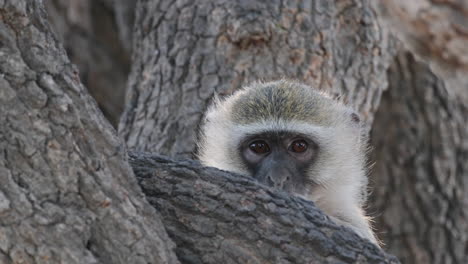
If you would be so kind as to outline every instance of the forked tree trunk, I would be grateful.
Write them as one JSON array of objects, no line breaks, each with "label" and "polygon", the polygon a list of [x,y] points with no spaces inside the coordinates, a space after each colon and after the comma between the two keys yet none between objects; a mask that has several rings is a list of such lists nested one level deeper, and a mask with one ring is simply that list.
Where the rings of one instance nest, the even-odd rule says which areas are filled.
[{"label": "forked tree trunk", "polygon": [[371,180],[373,187],[372,211],[379,212],[376,226],[387,246],[388,251],[398,255],[403,263],[468,263],[468,125],[468,102],[446,81],[436,76],[424,62],[417,61],[409,53],[401,53],[395,60],[389,71],[389,89],[384,95],[373,125],[372,140],[376,164],[373,170]]},{"label": "forked tree trunk", "polygon": [[283,1],[233,1],[229,0],[211,1],[164,1],[140,1],[136,9],[133,62],[128,89],[126,110],[119,126],[120,133],[125,139],[130,148],[157,152],[172,155],[190,157],[195,148],[195,132],[207,104],[214,93],[229,94],[249,81],[274,79],[285,77],[298,79],[333,95],[339,94],[362,114],[363,119],[370,121],[379,102],[382,91],[386,88],[386,70],[390,56],[389,42],[385,33],[376,21],[376,15],[367,0],[337,1],[319,1],[305,0]]},{"label": "forked tree trunk", "polygon": [[80,81],[76,69],[70,64],[64,50],[51,33],[41,1],[19,0],[2,1],[0,9],[0,194],[0,263],[178,263],[173,251],[174,245],[168,237],[155,211],[145,200],[126,159],[125,149],[108,122],[104,118]]},{"label": "forked tree trunk", "polygon": [[[77,71],[69,62],[64,50],[53,36],[46,21],[42,1],[12,0],[3,2],[0,11],[0,129],[0,263],[179,263],[174,251],[175,245],[167,235],[157,213],[145,200],[126,159],[125,148],[80,82]],[[318,258],[330,262],[337,260],[344,262],[363,262],[369,259],[384,262],[397,262],[373,245],[347,230],[338,227],[310,204],[306,202],[305,218],[300,206],[303,202],[295,202],[280,220],[274,207],[259,199],[254,201],[256,206],[271,208],[265,214],[266,222],[249,223],[249,228],[256,230],[269,227],[264,224],[281,225],[278,221],[293,221],[296,215],[305,229],[296,233],[315,240],[307,247],[318,254],[297,252],[295,233],[284,230],[280,233],[285,242],[292,241],[291,248],[286,243],[284,248],[278,249],[278,254],[288,253],[301,258],[297,263],[307,263]],[[180,181],[180,187],[192,186],[195,179],[220,179],[224,174],[218,171],[207,170],[214,175],[207,175],[195,164],[175,164],[170,168],[164,167],[167,161],[162,160],[161,167],[153,166],[152,173],[168,176],[159,182],[169,179]],[[223,255],[212,255],[225,263],[243,263],[244,258],[234,258],[239,255],[251,259],[263,252],[237,251],[232,239],[221,244]],[[219,187],[224,188],[241,183],[244,188],[267,190],[238,176],[225,179]],[[273,203],[296,201],[286,195],[270,190],[266,197],[270,196]],[[236,189],[228,189],[233,196],[225,200],[234,203],[240,202]],[[274,239],[274,229],[258,237],[258,241]],[[213,248],[200,249],[204,243],[198,243],[198,257],[206,256]],[[240,215],[235,220],[240,222],[252,219],[247,215]],[[237,232],[236,226],[226,226],[225,232]],[[209,216],[211,222],[217,223],[216,213],[220,211],[214,210],[213,215]],[[199,232],[203,234],[207,227],[202,220]],[[158,190],[159,186],[141,184],[151,190]],[[176,203],[181,196],[175,194],[170,202]],[[210,205],[199,200],[200,210]],[[199,181],[201,188],[210,187],[208,183]],[[195,219],[186,219],[189,225],[196,224]],[[262,253],[273,256],[275,249]],[[200,169],[200,178],[192,173]],[[249,210],[249,205],[239,203],[241,211],[244,205]],[[178,251],[188,248],[179,244]],[[218,238],[207,242],[219,242]],[[185,207],[193,200],[189,198]]]},{"label": "forked tree trunk", "polygon": [[119,0],[46,0],[45,4],[49,20],[59,40],[65,48],[70,59],[79,69],[81,80],[98,104],[105,116],[113,125],[117,126],[121,114],[124,108],[124,98],[130,64],[130,49],[132,41],[131,32],[132,17],[128,14],[134,12],[135,1]]},{"label": "forked tree trunk", "polygon": [[[375,201],[371,210],[376,213],[378,232],[391,252],[401,257],[404,263],[467,263],[467,167],[468,153],[466,53],[466,1],[378,1],[385,24],[379,24],[368,1],[198,1],[140,1],[137,10],[136,39],[129,41],[133,0],[44,1],[53,7],[76,4],[90,4],[85,17],[69,17],[76,14],[51,13],[52,18],[68,21],[60,39],[68,41],[70,49],[85,46],[90,48],[70,54],[78,64],[92,93],[111,119],[118,117],[118,94],[126,77],[120,56],[134,43],[135,52],[125,114],[120,125],[120,132],[131,147],[174,155],[192,156],[195,130],[207,102],[214,92],[228,94],[250,80],[293,77],[334,94],[344,94],[342,98],[358,110],[370,126],[375,110],[379,107],[372,135],[376,165],[372,174]],[[174,248],[155,212],[142,198],[121,145],[79,81],[76,73],[49,30],[39,1],[5,0],[0,10],[0,263],[176,263]],[[277,204],[285,202],[306,207],[310,217],[303,224],[309,232],[302,230],[285,237],[289,244],[279,242],[278,254],[262,251],[262,245],[252,243],[252,230],[262,230],[264,247],[273,247],[277,242],[262,221],[251,222],[249,202],[230,211],[239,213],[231,222],[233,229],[216,230],[228,238],[224,242],[199,223],[216,221],[218,227],[229,220],[223,214],[207,219],[204,214],[212,205],[213,186],[230,194],[232,186],[258,191],[265,190],[248,180],[201,168],[192,162],[175,163],[164,158],[148,159],[142,156],[136,167],[142,185],[152,204],[160,210],[169,232],[179,246],[175,250],[181,261],[245,262],[261,255],[264,260],[279,259],[300,263],[302,256],[316,252],[315,257],[301,260],[345,261],[393,260],[354,239],[333,247],[338,239],[349,238],[351,233],[338,231],[312,206],[267,190]],[[406,47],[429,63],[432,69],[407,54],[400,55],[392,64],[389,74],[385,75],[393,50],[382,27],[388,26],[400,37]],[[278,207],[253,199],[253,203],[270,219],[278,218]],[[187,199],[188,186],[196,186],[200,192]],[[320,242],[295,244],[298,240],[324,238]],[[388,77],[390,89],[378,105]],[[232,197],[224,197],[219,203],[236,204]],[[289,220],[304,217],[297,211],[291,213]],[[271,223],[282,231],[283,219]],[[250,202],[252,192],[238,199]],[[190,240],[186,230],[203,242]],[[109,47],[103,43],[109,37],[114,40]],[[326,229],[310,227],[325,223]],[[219,246],[220,251],[214,254],[212,245]],[[222,177],[222,184],[217,184],[216,177]],[[309,251],[295,254],[299,248]],[[239,227],[250,232],[238,233]],[[181,219],[174,212],[188,216]]]},{"label": "forked tree trunk", "polygon": [[468,25],[468,2],[463,0],[448,1],[406,0],[385,0],[374,2],[377,6],[384,24],[401,40],[402,45],[412,53],[401,53],[394,61],[389,71],[389,90],[384,96],[373,126],[372,141],[376,147],[374,153],[376,164],[372,177],[375,201],[372,205],[374,211],[378,214],[377,225],[389,251],[399,256],[404,263],[468,263],[468,164]]}]

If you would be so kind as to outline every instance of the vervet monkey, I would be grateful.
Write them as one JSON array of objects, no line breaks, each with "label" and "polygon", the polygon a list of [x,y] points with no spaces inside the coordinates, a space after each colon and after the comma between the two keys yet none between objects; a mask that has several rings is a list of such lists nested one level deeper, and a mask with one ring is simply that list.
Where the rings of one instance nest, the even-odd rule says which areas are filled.
[{"label": "vervet monkey", "polygon": [[200,139],[198,145],[198,157],[203,164],[225,170],[248,175],[269,186],[284,190],[312,201],[337,223],[351,228],[361,236],[378,244],[370,226],[369,219],[362,208],[367,198],[366,151],[366,141],[361,132],[358,115],[349,108],[306,85],[291,81],[281,80],[272,82],[254,83],[245,87],[223,100],[216,99],[208,110],[200,130]]}]

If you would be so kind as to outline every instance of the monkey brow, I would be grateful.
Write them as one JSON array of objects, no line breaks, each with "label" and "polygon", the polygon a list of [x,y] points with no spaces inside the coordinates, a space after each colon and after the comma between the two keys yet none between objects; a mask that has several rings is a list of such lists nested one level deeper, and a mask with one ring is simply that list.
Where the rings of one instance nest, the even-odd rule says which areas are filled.
[{"label": "monkey brow", "polygon": [[270,87],[254,91],[239,98],[236,103],[236,107],[233,109],[232,116],[235,121],[242,124],[251,123],[259,120],[260,119],[272,119],[272,118],[288,120],[311,121],[315,120],[317,116],[317,100],[314,98],[300,91],[294,90],[287,90],[279,88]]},{"label": "monkey brow", "polygon": [[279,139],[290,137],[294,137],[298,136],[300,137],[309,138],[307,135],[290,130],[268,130],[258,133],[247,133],[245,137],[244,136],[243,141],[247,140],[251,140],[256,138],[271,139],[276,139],[281,138]]}]

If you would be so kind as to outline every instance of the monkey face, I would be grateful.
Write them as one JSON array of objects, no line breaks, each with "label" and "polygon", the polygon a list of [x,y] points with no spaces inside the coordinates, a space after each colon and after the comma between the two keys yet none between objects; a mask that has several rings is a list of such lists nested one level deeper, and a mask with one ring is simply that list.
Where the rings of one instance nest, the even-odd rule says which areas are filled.
[{"label": "monkey face", "polygon": [[311,180],[307,175],[307,171],[312,165],[318,153],[318,147],[312,139],[302,134],[295,133],[284,131],[274,131],[248,136],[242,140],[239,148],[239,152],[243,161],[253,177],[263,184],[297,194],[305,194],[306,190],[306,186],[310,186]]}]

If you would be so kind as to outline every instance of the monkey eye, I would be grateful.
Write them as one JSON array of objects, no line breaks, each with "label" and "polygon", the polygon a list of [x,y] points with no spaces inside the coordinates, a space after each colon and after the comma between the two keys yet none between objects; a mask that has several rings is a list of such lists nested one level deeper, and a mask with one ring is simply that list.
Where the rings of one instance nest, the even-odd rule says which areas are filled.
[{"label": "monkey eye", "polygon": [[262,140],[258,140],[253,142],[249,145],[249,149],[258,154],[264,154],[270,152],[270,148],[268,144],[264,141]]},{"label": "monkey eye", "polygon": [[290,146],[290,150],[297,153],[301,153],[306,151],[308,147],[308,143],[304,140],[294,140]]}]

